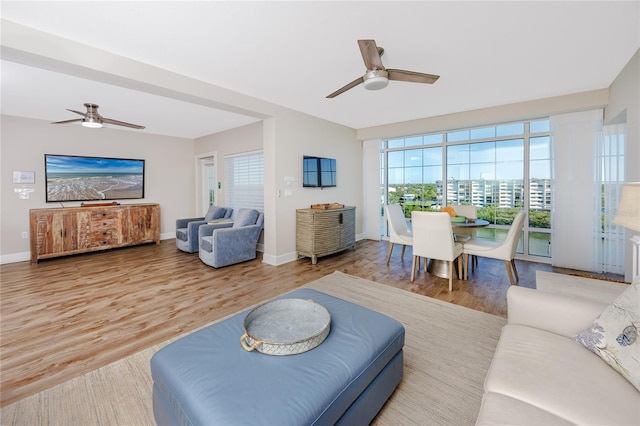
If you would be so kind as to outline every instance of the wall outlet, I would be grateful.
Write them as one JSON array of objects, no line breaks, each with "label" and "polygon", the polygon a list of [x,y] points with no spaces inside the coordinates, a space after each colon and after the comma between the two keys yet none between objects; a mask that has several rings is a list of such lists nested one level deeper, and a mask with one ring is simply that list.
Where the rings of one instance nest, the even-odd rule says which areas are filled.
[{"label": "wall outlet", "polygon": [[24,231],[21,234],[21,238],[23,239],[27,239],[28,237],[28,232]]}]

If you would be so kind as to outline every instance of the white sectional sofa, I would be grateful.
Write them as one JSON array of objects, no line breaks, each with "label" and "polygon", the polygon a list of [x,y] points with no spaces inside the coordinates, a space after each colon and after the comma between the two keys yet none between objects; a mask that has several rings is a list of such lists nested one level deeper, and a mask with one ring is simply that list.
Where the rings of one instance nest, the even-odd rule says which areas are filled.
[{"label": "white sectional sofa", "polygon": [[[609,306],[610,300],[597,300],[599,296],[588,298],[560,292],[551,292],[512,286],[507,292],[508,314],[508,324],[504,327],[485,382],[485,392],[476,425],[640,425],[640,392],[629,380],[588,349],[572,338],[591,326],[596,318]],[[640,352],[640,335],[632,350]],[[590,288],[586,285],[579,288],[580,293],[588,292]],[[618,285],[621,290],[629,285]]]}]

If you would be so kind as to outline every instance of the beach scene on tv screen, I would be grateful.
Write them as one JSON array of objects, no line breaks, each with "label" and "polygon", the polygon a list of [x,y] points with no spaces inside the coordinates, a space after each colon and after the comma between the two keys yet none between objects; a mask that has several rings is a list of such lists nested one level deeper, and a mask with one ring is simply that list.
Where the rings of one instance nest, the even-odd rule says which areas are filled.
[{"label": "beach scene on tv screen", "polygon": [[46,181],[47,201],[77,201],[127,199],[144,198],[144,160],[115,159],[109,158],[85,157],[46,155]]}]

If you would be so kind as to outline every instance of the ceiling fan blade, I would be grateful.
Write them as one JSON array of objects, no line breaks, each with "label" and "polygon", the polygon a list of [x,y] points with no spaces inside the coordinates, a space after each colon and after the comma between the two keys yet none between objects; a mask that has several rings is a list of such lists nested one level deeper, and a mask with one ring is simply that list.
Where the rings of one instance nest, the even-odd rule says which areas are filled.
[{"label": "ceiling fan blade", "polygon": [[428,74],[410,71],[394,69],[387,69],[389,80],[403,81],[410,82],[432,84],[439,79],[439,76],[437,75]]},{"label": "ceiling fan blade", "polygon": [[83,113],[75,110],[69,109],[67,109],[68,111],[73,112],[80,115],[85,116],[86,114],[87,113]]},{"label": "ceiling fan blade", "polygon": [[82,119],[72,119],[68,120],[61,121],[55,122],[50,123],[52,124],[61,124],[73,122],[78,122],[84,120]]},{"label": "ceiling fan blade", "polygon": [[107,118],[103,117],[102,118],[102,122],[104,123],[117,125],[127,127],[138,129],[143,129],[146,127],[144,126],[138,125],[125,122]]},{"label": "ceiling fan blade", "polygon": [[327,96],[326,98],[333,98],[346,91],[364,82],[364,81],[363,77],[359,77],[359,78],[346,85],[334,92]]},{"label": "ceiling fan blade", "polygon": [[385,70],[380,56],[382,49],[378,48],[374,40],[358,40],[358,45],[359,45],[364,62],[368,70]]}]

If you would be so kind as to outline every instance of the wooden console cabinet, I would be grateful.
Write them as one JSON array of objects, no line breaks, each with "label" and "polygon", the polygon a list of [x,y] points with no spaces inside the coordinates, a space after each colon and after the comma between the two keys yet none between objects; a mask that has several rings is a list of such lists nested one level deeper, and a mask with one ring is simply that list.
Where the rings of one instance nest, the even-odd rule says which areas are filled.
[{"label": "wooden console cabinet", "polygon": [[36,263],[42,259],[154,242],[160,244],[160,208],[158,204],[128,204],[130,205],[96,206],[34,209],[30,209],[30,235],[31,263]]},{"label": "wooden console cabinet", "polygon": [[350,248],[355,248],[355,207],[346,207],[342,208],[322,210],[318,209],[296,209],[296,249],[299,257],[305,256],[311,258],[312,264],[316,264],[318,257],[335,253]]}]

